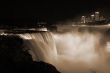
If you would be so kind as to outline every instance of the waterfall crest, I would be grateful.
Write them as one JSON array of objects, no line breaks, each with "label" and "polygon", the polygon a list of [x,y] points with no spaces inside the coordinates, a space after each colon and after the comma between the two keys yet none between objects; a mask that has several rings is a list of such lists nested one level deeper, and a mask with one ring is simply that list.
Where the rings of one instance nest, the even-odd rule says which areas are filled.
[{"label": "waterfall crest", "polygon": [[25,34],[21,34],[20,36],[22,37],[25,36],[25,39],[27,35],[27,38],[30,38],[30,40],[24,40],[24,42],[26,46],[26,47],[30,49],[30,53],[33,54],[34,57],[32,58],[36,61],[43,61],[51,63],[52,62],[57,59],[57,51],[54,38],[53,39],[53,34],[50,32],[38,32],[40,33],[35,33],[27,34],[29,33]]}]

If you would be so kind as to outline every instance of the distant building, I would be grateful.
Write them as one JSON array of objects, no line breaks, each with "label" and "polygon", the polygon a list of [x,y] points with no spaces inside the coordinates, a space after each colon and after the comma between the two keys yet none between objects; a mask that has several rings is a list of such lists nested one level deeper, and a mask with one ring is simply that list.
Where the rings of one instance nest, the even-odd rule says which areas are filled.
[{"label": "distant building", "polygon": [[81,18],[81,23],[86,23],[86,18],[87,17],[83,16]]},{"label": "distant building", "polygon": [[86,24],[84,23],[92,24],[96,24],[94,23],[98,24],[105,23],[107,19],[102,15],[100,15],[100,12],[95,12],[95,13],[89,16],[82,16],[81,19],[81,23],[82,23]]},{"label": "distant building", "polygon": [[95,21],[100,21],[100,13],[99,12],[95,12]]},{"label": "distant building", "polygon": [[95,20],[95,15],[93,13],[91,16],[91,21],[94,22]]}]

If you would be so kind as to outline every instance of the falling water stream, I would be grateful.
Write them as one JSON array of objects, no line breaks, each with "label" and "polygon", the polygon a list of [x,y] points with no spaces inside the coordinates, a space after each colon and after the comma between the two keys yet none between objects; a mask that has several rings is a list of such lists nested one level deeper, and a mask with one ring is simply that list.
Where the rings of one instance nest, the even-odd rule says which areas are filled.
[{"label": "falling water stream", "polygon": [[31,55],[32,53],[33,60],[38,61],[44,61],[53,65],[62,73],[110,73],[110,40],[108,36],[105,31],[103,33],[103,29],[99,30],[95,29],[97,28],[92,29],[88,28],[83,29],[81,28],[77,28],[72,30],[60,32],[49,32],[51,31],[43,32],[21,34],[19,35],[23,38],[26,37],[30,40],[24,40],[24,45],[25,43],[26,47],[30,49],[29,52]]}]

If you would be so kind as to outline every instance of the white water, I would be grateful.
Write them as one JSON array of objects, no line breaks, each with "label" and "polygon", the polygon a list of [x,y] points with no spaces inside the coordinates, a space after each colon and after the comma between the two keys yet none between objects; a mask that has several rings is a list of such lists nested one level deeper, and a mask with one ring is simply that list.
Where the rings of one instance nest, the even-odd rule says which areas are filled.
[{"label": "white water", "polygon": [[30,50],[29,52],[31,53],[34,60],[39,61],[39,60],[47,62],[53,64],[60,72],[65,73],[95,73],[94,71],[96,71],[96,73],[106,73],[110,73],[110,64],[108,59],[110,58],[109,55],[109,46],[110,45],[106,46],[106,42],[104,42],[102,38],[104,37],[102,33],[98,32],[88,32],[90,31],[79,32],[76,30],[77,31],[62,32],[64,33],[55,32],[57,33],[49,32],[42,32],[29,34],[19,35],[22,36],[26,36],[30,38],[30,40],[25,40],[25,44]]}]

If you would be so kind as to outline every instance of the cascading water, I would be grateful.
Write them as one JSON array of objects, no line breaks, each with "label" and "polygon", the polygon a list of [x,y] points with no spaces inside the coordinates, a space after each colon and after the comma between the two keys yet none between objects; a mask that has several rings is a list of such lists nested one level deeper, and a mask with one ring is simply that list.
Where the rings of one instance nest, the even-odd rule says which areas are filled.
[{"label": "cascading water", "polygon": [[[105,37],[103,33],[93,30],[86,29],[85,31],[77,31],[81,29],[79,27],[76,31],[76,29],[66,32],[61,32],[63,33],[57,32],[42,32],[27,34],[20,34],[21,37],[26,36],[23,38],[30,38],[30,40],[26,40],[24,41],[27,48],[28,48],[31,50],[29,51],[32,55],[34,60],[39,61],[39,60],[47,62],[53,64],[60,72],[65,73],[110,73],[110,69],[109,71],[110,66],[109,66],[110,64],[108,60],[110,58],[109,55],[110,43],[109,45],[109,41],[107,45],[106,44]],[[108,39],[107,37],[106,39]]]},{"label": "cascading water", "polygon": [[[33,39],[29,40],[26,40],[24,41],[26,46],[28,46],[26,47],[30,49],[30,53],[33,54],[34,58],[33,56],[34,60],[39,61],[39,60],[42,61],[49,62],[50,63],[54,61],[57,57],[57,51],[54,39],[51,32],[39,32],[39,33],[25,34],[24,35],[27,36],[28,35],[27,39],[29,37]],[[23,36],[23,35],[19,35],[22,36]]]}]

